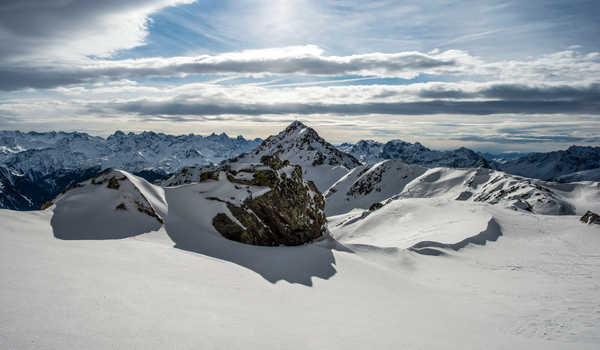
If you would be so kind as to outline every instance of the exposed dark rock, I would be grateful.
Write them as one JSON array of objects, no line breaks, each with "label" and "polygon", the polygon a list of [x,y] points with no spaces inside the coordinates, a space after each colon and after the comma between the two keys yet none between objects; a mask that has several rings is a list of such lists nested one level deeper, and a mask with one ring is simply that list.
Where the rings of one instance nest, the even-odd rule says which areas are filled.
[{"label": "exposed dark rock", "polygon": [[164,220],[161,218],[150,204],[145,196],[140,192],[139,194],[141,195],[144,200],[144,202],[136,200],[135,203],[138,211],[151,217],[155,218],[160,224],[164,224]]},{"label": "exposed dark rock", "polygon": [[107,188],[118,190],[120,186],[120,185],[116,177],[111,177],[108,182]]},{"label": "exposed dark rock", "polygon": [[374,211],[379,209],[383,207],[384,205],[380,202],[376,202],[374,203],[369,207],[369,211]]},{"label": "exposed dark rock", "polygon": [[580,219],[580,220],[582,223],[591,224],[600,224],[600,215],[597,214],[591,211],[587,211]]},{"label": "exposed dark rock", "polygon": [[303,244],[321,236],[325,230],[324,199],[316,187],[312,182],[303,180],[301,167],[289,165],[289,162],[280,160],[277,154],[273,156],[262,157],[260,168],[253,165],[238,171],[253,174],[251,179],[236,177],[230,168],[224,167],[219,171],[225,171],[229,181],[236,184],[269,187],[270,191],[254,198],[250,196],[239,206],[221,198],[209,198],[227,203],[227,207],[233,218],[224,213],[220,213],[213,218],[213,225],[223,236],[229,239],[248,244],[264,246],[293,245]]}]

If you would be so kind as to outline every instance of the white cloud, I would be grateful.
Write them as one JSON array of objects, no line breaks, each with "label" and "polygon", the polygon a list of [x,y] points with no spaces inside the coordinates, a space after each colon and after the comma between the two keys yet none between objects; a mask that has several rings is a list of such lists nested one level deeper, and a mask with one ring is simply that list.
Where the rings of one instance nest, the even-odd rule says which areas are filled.
[{"label": "white cloud", "polygon": [[118,50],[129,49],[143,44],[147,33],[148,16],[165,7],[194,2],[195,0],[79,0],[70,1],[60,0],[23,0],[0,4],[0,38],[3,48],[0,54],[0,61],[8,62],[39,61],[37,62],[76,60],[89,56],[107,57]]},{"label": "white cloud", "polygon": [[77,64],[31,65],[0,65],[0,90],[10,91],[26,88],[47,88],[125,79],[140,80],[151,77],[182,77],[190,75],[233,75],[242,76],[293,75],[337,77],[351,75],[386,78],[394,77],[413,78],[421,74],[436,75],[466,80],[503,80],[509,82],[563,82],[568,83],[576,81],[590,83],[600,81],[600,53],[594,52],[585,54],[574,51],[564,51],[525,60],[515,60],[487,62],[464,51],[454,50],[426,54],[418,52],[372,53],[343,56],[326,56],[323,50],[313,45],[307,45],[258,50],[250,50],[222,54],[163,58],[159,57],[138,59],[114,60],[88,59]]}]

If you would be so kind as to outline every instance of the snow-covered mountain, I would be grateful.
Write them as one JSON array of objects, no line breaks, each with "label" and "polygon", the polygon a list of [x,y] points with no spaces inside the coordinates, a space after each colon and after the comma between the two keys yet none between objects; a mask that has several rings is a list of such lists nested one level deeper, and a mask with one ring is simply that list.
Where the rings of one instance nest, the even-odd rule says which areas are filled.
[{"label": "snow-covered mountain", "polygon": [[10,131],[0,131],[0,166],[6,168],[5,174],[12,174],[11,178],[19,178],[18,182],[12,181],[5,176],[2,181],[7,189],[0,196],[0,207],[24,210],[37,208],[67,187],[96,175],[103,169],[110,168],[124,169],[150,180],[161,178],[186,166],[202,165],[219,162],[255,148],[262,140],[247,140],[240,136],[231,138],[225,134],[204,136],[191,134],[177,136],[151,132],[144,132],[140,134],[117,132],[105,139],[83,133],[49,132],[45,133]]},{"label": "snow-covered mountain", "polygon": [[498,154],[479,153],[464,147],[448,151],[431,150],[418,142],[410,143],[399,140],[394,140],[384,143],[371,140],[362,140],[354,144],[350,143],[344,143],[338,146],[339,149],[352,155],[365,164],[371,164],[386,159],[399,159],[409,164],[416,164],[430,168],[439,167],[462,168],[470,168],[483,167],[500,170],[510,174],[550,181],[570,182],[575,181],[600,181],[600,147],[572,146],[565,150],[555,151],[544,153],[520,153],[510,152]]},{"label": "snow-covered mountain", "polygon": [[348,153],[352,155],[364,164],[368,164],[377,162],[381,160],[382,158],[381,154],[384,146],[384,144],[373,140],[361,140],[354,144],[350,143],[344,143],[337,146],[341,151]]},{"label": "snow-covered mountain", "polygon": [[0,144],[3,148],[3,165],[33,178],[63,169],[85,169],[93,167],[126,169],[131,172],[138,172],[149,169],[166,174],[174,172],[185,166],[201,165],[219,162],[255,148],[262,140],[247,140],[241,136],[231,138],[225,134],[204,136],[191,134],[177,136],[151,132],[145,132],[137,134],[118,131],[105,139],[82,133],[51,132],[47,133],[25,133],[10,131],[0,131]]},{"label": "snow-covered mountain", "polygon": [[496,153],[484,152],[477,152],[489,161],[491,161],[502,164],[508,161],[518,159],[527,156],[531,154],[530,152],[507,152]]},{"label": "snow-covered mountain", "polygon": [[508,174],[498,171],[485,168],[456,169],[450,168],[433,168],[429,169],[416,165],[409,165],[397,160],[387,160],[382,162],[357,168],[335,183],[325,194],[327,215],[335,215],[344,213],[356,208],[365,209],[377,209],[382,205],[377,203],[387,200],[401,198],[441,198],[465,201],[484,202],[490,204],[496,204],[513,209],[548,215],[581,215],[588,210],[600,211],[600,183],[595,182],[566,184],[542,181]]},{"label": "snow-covered mountain", "polygon": [[298,121],[294,121],[279,134],[268,137],[254,150],[234,158],[229,162],[258,163],[262,157],[277,153],[282,160],[286,160],[293,164],[301,166],[303,171],[303,177],[308,180],[313,181],[321,192],[325,191],[338,179],[355,167],[362,164],[355,157],[339,150],[319,136],[315,130]]},{"label": "snow-covered mountain", "polygon": [[326,215],[336,215],[341,214],[356,208],[368,209],[373,205],[398,193],[410,182],[424,173],[428,169],[417,165],[409,165],[399,160],[385,160],[378,163],[364,165],[357,167],[341,178],[325,192],[326,204]]},{"label": "snow-covered mountain", "polygon": [[591,181],[600,182],[600,167],[588,170],[579,171],[560,176],[555,178],[556,181],[566,183],[572,182]]},{"label": "snow-covered mountain", "polygon": [[345,143],[338,146],[338,148],[352,155],[364,163],[369,164],[377,162],[386,159],[399,159],[408,164],[416,164],[427,167],[449,167],[458,168],[481,167],[494,167],[484,157],[469,149],[462,147],[458,149],[449,151],[442,151],[432,150],[424,146],[420,142],[411,143],[400,140],[393,140],[383,143],[371,140],[361,140],[355,144]]},{"label": "snow-covered mountain", "polygon": [[47,175],[41,175],[35,179],[18,172],[12,169],[0,166],[0,208],[4,208],[16,210],[32,210],[39,209],[42,204],[51,199],[67,187],[96,175],[101,171],[99,167],[84,169],[62,169]]},{"label": "snow-covered mountain", "polygon": [[0,208],[11,208],[36,209],[40,206],[36,207],[34,202],[25,194],[27,185],[33,185],[27,181],[23,181],[22,176],[13,172],[9,169],[0,166]]},{"label": "snow-covered mountain", "polygon": [[[510,173],[545,180],[556,180],[560,178],[567,181],[574,178],[578,181],[593,181],[598,178],[597,175],[599,170],[593,170],[600,168],[600,147],[572,146],[565,150],[556,151],[545,153],[534,153],[518,159],[508,161],[501,165],[501,170]],[[589,173],[582,172],[592,170]]]}]

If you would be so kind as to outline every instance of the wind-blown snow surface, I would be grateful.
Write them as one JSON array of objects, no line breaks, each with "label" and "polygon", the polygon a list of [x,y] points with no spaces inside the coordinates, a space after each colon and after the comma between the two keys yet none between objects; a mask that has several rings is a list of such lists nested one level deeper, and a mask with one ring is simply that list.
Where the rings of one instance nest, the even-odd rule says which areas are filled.
[{"label": "wind-blown snow surface", "polygon": [[[208,194],[235,197],[241,194],[223,178],[161,189],[125,172],[113,171],[67,192],[47,210],[30,212],[0,211],[0,348],[13,349],[201,348],[220,349],[238,348],[335,349],[393,348],[410,349],[517,349],[596,349],[600,344],[600,283],[600,232],[597,226],[581,224],[576,216],[542,216],[481,202],[454,200],[446,197],[393,199],[376,211],[355,210],[329,219],[332,236],[311,244],[294,247],[259,247],[240,244],[223,238],[210,225],[211,215],[223,209],[221,202],[207,199]],[[78,202],[81,212],[64,211],[83,233],[90,209],[106,219],[105,227],[121,228],[113,216],[116,211],[129,216],[143,228],[147,219],[155,223],[148,232],[117,239],[90,236],[56,239],[56,216],[68,206],[76,211]],[[114,206],[124,202],[145,204],[163,219],[164,226],[154,217],[135,210],[119,211]],[[432,251],[442,252],[439,256],[425,255]]]}]

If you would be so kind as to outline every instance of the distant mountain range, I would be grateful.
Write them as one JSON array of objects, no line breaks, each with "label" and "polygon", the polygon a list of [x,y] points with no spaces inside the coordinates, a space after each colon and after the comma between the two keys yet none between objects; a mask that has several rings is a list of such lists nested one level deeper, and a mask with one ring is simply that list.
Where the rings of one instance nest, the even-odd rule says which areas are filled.
[{"label": "distant mountain range", "polygon": [[[281,159],[302,167],[304,178],[313,182],[323,194],[339,180],[357,168],[387,160],[396,160],[425,168],[487,168],[511,174],[551,181],[600,181],[600,147],[573,146],[566,150],[543,153],[530,153],[521,157],[484,154],[465,148],[447,151],[432,150],[420,144],[394,140],[384,143],[368,140],[334,146],[319,136],[315,130],[297,121],[281,132],[264,140],[259,139],[249,140],[241,136],[233,138],[225,134],[204,136],[190,134],[177,136],[151,132],[135,134],[118,131],[106,139],[82,133],[0,131],[0,208],[23,210],[35,210],[68,187],[97,175],[106,168],[122,169],[152,181],[161,181],[165,186],[194,181],[208,167],[223,162],[260,163],[262,157],[278,153]],[[186,167],[186,172],[177,172]]]},{"label": "distant mountain range", "polygon": [[253,149],[263,141],[260,139],[248,140],[240,136],[233,138],[225,134],[204,136],[191,134],[177,136],[151,132],[135,133],[125,133],[118,131],[106,139],[77,132],[39,132],[0,131],[0,202],[0,207],[21,210],[37,209],[45,202],[51,199],[67,187],[96,175],[106,168],[124,169],[151,181],[163,178],[186,166],[202,165],[217,163]]},{"label": "distant mountain range", "polygon": [[457,168],[490,167],[490,162],[483,156],[469,149],[462,147],[452,151],[442,151],[432,150],[424,146],[418,142],[414,143],[410,143],[400,140],[394,140],[384,143],[371,140],[362,140],[354,144],[345,143],[338,146],[341,150],[350,154],[365,163],[372,163],[387,159],[399,159],[408,164],[416,164],[428,167],[437,167],[441,166]]},{"label": "distant mountain range", "polygon": [[382,143],[371,140],[362,140],[355,143],[344,143],[338,146],[339,149],[352,155],[365,164],[375,163],[387,159],[398,159],[408,164],[417,164],[428,168],[439,167],[462,168],[474,168],[481,167],[499,170],[512,174],[549,181],[567,182],[572,181],[600,181],[600,147],[572,146],[565,150],[555,151],[544,153],[529,153],[521,154],[515,153],[499,154],[479,153],[464,147],[448,151],[431,150],[418,142],[410,143],[399,140],[392,140],[386,143]]}]

